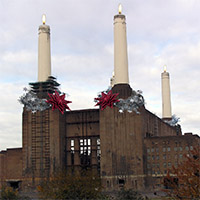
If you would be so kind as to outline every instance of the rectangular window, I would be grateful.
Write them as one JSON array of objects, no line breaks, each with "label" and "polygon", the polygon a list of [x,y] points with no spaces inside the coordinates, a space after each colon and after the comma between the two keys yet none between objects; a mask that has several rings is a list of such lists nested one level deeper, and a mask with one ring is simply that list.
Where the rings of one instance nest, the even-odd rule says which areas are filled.
[{"label": "rectangular window", "polygon": [[154,148],[153,149],[152,147],[151,152],[154,152]]},{"label": "rectangular window", "polygon": [[71,157],[71,165],[74,165],[74,147],[75,143],[74,145],[74,139],[71,139],[70,143]]},{"label": "rectangular window", "polygon": [[147,159],[150,160],[151,158],[151,156],[147,156]]},{"label": "rectangular window", "polygon": [[181,155],[180,153],[179,158],[182,159],[182,154]]},{"label": "rectangular window", "polygon": [[187,152],[189,149],[189,147],[187,146],[185,148]]},{"label": "rectangular window", "polygon": [[164,146],[163,148],[163,152],[166,152],[166,148]]},{"label": "rectangular window", "polygon": [[156,152],[159,152],[159,148],[156,148]]},{"label": "rectangular window", "polygon": [[164,169],[165,167],[166,169],[166,165],[167,166],[165,162],[163,164]]},{"label": "rectangular window", "polygon": [[174,147],[174,151],[177,151],[177,147]]},{"label": "rectangular window", "polygon": [[168,162],[168,167],[171,167],[171,162]]},{"label": "rectangular window", "polygon": [[158,156],[157,154],[156,159],[159,160],[159,155]]},{"label": "rectangular window", "polygon": [[91,139],[80,139],[80,154],[89,155],[91,154]]},{"label": "rectangular window", "polygon": [[150,153],[150,148],[147,148],[147,153]]},{"label": "rectangular window", "polygon": [[98,137],[97,142],[97,156],[100,162],[101,151],[100,146],[100,139]]},{"label": "rectangular window", "polygon": [[153,154],[152,156],[152,160],[155,160],[155,156]]},{"label": "rectangular window", "polygon": [[170,152],[171,148],[169,147],[167,147],[167,151]]},{"label": "rectangular window", "polygon": [[71,153],[74,153],[74,139],[71,139],[71,143],[70,141],[71,146],[70,147]]},{"label": "rectangular window", "polygon": [[193,146],[190,146],[190,150],[193,150]]},{"label": "rectangular window", "polygon": [[164,153],[163,158],[165,161],[166,159],[166,155]]},{"label": "rectangular window", "polygon": [[182,147],[179,147],[179,150],[182,151],[183,150]]}]

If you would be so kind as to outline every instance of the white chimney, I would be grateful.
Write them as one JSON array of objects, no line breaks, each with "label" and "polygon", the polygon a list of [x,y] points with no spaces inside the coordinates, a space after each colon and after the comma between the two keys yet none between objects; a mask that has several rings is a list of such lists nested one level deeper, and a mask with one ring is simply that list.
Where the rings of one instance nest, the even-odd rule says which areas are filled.
[{"label": "white chimney", "polygon": [[126,22],[125,15],[122,15],[121,12],[121,3],[119,6],[119,14],[115,15],[114,18],[114,72],[115,76],[114,81],[114,85],[119,84],[129,84],[128,67],[127,45],[126,30]]},{"label": "white chimney", "polygon": [[161,80],[162,84],[162,118],[165,119],[170,119],[172,118],[171,107],[171,102],[170,87],[170,83],[169,74],[166,70],[166,66],[165,65],[164,71],[161,75],[162,81]]},{"label": "white chimney", "polygon": [[43,25],[40,25],[39,28],[38,46],[38,82],[43,82],[47,80],[48,76],[52,75],[51,74],[51,57],[50,40],[50,28],[49,26],[45,24],[46,20],[46,18],[44,14],[42,18],[43,20]]}]

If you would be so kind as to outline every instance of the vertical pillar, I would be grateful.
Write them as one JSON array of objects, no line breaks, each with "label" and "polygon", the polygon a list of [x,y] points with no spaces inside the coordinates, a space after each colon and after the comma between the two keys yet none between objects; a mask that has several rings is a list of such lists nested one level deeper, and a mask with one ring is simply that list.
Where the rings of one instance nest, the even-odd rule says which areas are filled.
[{"label": "vertical pillar", "polygon": [[166,70],[166,66],[164,70],[165,71],[161,74],[162,82],[162,118],[165,119],[170,119],[172,118],[171,107],[171,102],[170,87],[170,83],[169,74]]},{"label": "vertical pillar", "polygon": [[126,20],[125,15],[122,15],[120,10],[119,10],[119,14],[115,15],[114,18],[114,73],[115,75],[114,80],[114,84],[129,84],[128,69],[128,64],[127,47],[126,28]]},{"label": "vertical pillar", "polygon": [[[39,26],[39,30],[38,45],[38,82],[43,82],[47,80],[48,76],[52,75],[51,74],[51,57],[50,40],[50,28],[49,26],[45,24],[45,19],[43,19],[43,25]],[[43,18],[45,18],[45,15],[43,15]]]}]

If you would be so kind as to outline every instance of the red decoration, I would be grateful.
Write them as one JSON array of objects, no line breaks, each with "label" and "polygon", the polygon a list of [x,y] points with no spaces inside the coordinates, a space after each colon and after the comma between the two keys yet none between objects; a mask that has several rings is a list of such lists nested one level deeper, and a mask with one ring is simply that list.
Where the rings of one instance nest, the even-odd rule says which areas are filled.
[{"label": "red decoration", "polygon": [[118,93],[112,94],[112,90],[110,90],[106,95],[103,91],[101,94],[103,95],[101,97],[97,98],[94,99],[99,101],[95,106],[99,105],[101,106],[101,110],[103,110],[107,107],[106,106],[112,107],[110,108],[113,108],[113,104],[116,102],[118,102],[120,101],[115,98],[120,94]]},{"label": "red decoration", "polygon": [[60,96],[58,92],[56,91],[55,90],[55,94],[52,94],[48,93],[48,94],[50,98],[50,99],[45,102],[52,104],[52,110],[54,110],[58,108],[63,115],[65,110],[66,109],[70,110],[70,109],[67,104],[69,103],[73,103],[70,101],[65,100],[65,94],[64,94]]}]

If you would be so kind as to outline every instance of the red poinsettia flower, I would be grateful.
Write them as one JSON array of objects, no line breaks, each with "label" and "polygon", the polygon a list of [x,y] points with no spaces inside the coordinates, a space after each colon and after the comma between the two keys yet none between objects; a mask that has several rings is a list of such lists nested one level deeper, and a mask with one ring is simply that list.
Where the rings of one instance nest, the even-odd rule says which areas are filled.
[{"label": "red poinsettia flower", "polygon": [[99,101],[95,106],[99,105],[101,106],[101,110],[103,110],[107,107],[106,106],[112,107],[110,108],[113,108],[113,104],[117,102],[118,102],[120,101],[115,98],[120,94],[118,93],[112,94],[112,90],[110,90],[107,94],[103,92],[101,94],[103,95],[99,98],[95,98],[95,100]]},{"label": "red poinsettia flower", "polygon": [[59,110],[63,115],[65,110],[66,109],[70,110],[70,109],[67,104],[69,103],[73,103],[70,101],[65,100],[65,94],[64,94],[60,96],[58,92],[56,91],[55,90],[55,94],[52,94],[48,93],[48,94],[50,98],[50,99],[46,101],[46,102],[51,104],[52,106],[52,110],[59,109]]}]

